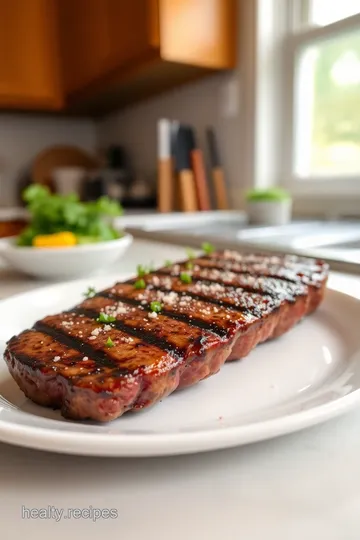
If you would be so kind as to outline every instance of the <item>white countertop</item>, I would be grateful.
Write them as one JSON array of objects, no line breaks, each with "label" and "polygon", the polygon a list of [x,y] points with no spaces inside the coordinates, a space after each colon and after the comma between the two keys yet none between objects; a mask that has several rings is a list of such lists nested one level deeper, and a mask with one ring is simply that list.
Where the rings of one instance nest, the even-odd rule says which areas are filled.
[{"label": "white countertop", "polygon": [[[143,459],[84,458],[44,453],[0,444],[0,540],[23,540],[27,538],[41,540],[116,538],[120,540],[155,539],[192,540],[359,540],[360,533],[360,409],[343,417],[293,435],[235,449],[175,458]],[[47,508],[48,504],[60,508],[112,508],[118,511],[117,519],[100,519],[95,523],[88,519],[55,520],[51,519],[22,519],[22,508]],[[184,251],[178,247],[135,240],[124,260],[120,262],[119,271],[132,271],[138,263],[182,257]],[[3,268],[0,272],[0,298],[43,285]],[[360,298],[360,278],[334,275],[332,280],[345,291],[356,290]]]}]

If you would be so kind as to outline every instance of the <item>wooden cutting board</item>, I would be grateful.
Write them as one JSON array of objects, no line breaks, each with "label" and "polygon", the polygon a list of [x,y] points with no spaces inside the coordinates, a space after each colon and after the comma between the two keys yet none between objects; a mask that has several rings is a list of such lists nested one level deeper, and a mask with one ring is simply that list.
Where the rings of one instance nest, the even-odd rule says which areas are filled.
[{"label": "wooden cutting board", "polygon": [[3,238],[13,236],[20,234],[27,224],[27,221],[23,219],[6,220],[4,221],[0,219],[0,238]]},{"label": "wooden cutting board", "polygon": [[46,185],[53,190],[54,188],[52,180],[52,171],[57,168],[71,166],[80,167],[90,171],[98,169],[100,165],[100,160],[95,156],[90,154],[84,150],[75,146],[59,145],[47,148],[37,155],[32,164],[31,177],[32,182]]}]

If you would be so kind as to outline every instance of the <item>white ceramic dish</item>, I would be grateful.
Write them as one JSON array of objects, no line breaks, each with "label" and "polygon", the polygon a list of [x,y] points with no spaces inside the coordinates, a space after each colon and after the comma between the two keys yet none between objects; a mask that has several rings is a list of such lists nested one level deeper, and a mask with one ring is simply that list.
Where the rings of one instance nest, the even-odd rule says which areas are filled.
[{"label": "white ceramic dish", "polygon": [[[193,387],[173,394],[151,409],[136,414],[130,413],[109,424],[79,423],[63,419],[58,412],[38,406],[26,399],[9,374],[5,362],[0,359],[0,440],[18,445],[71,454],[110,456],[147,456],[191,453],[240,445],[292,432],[324,421],[341,414],[360,404],[360,334],[358,330],[358,321],[360,317],[360,301],[334,290],[328,290],[325,301],[319,310],[277,341],[261,345],[242,361],[225,364],[220,373]],[[90,285],[101,288],[127,276],[117,275],[50,286],[0,301],[0,342],[5,348],[5,341],[44,315],[68,308],[81,300],[83,291]]]},{"label": "white ceramic dish", "polygon": [[128,234],[119,239],[105,242],[68,247],[54,248],[44,248],[38,249],[31,247],[17,247],[14,242],[14,238],[0,239],[0,256],[10,265],[17,270],[30,275],[41,278],[60,279],[72,279],[89,275],[103,268],[106,268],[115,263],[125,252],[132,242],[132,236]]}]

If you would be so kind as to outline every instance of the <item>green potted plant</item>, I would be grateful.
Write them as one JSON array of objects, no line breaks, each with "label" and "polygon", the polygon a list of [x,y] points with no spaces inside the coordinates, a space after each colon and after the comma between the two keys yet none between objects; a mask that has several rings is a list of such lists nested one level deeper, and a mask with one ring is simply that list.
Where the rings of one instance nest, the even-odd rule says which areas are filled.
[{"label": "green potted plant", "polygon": [[247,192],[246,197],[246,206],[249,222],[254,224],[281,225],[290,222],[292,210],[292,199],[288,192],[281,188],[277,188],[264,189],[254,189]]}]

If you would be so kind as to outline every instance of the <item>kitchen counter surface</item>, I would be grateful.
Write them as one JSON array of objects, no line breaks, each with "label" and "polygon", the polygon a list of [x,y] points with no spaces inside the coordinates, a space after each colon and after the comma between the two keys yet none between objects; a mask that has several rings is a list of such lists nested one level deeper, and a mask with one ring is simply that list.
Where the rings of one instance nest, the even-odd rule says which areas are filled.
[{"label": "kitchen counter surface", "polygon": [[[23,540],[27,538],[42,540],[115,538],[121,540],[155,539],[192,540],[359,540],[360,533],[360,409],[342,417],[292,435],[235,449],[183,457],[142,459],[84,458],[44,453],[0,444],[0,539],[5,540]],[[136,240],[125,257],[118,265],[119,272],[132,272],[138,263],[155,262],[184,256],[183,248]],[[89,519],[25,519],[22,514],[33,508],[48,508],[49,504],[59,509],[78,508],[114,508],[119,516],[114,519],[100,519],[95,523]],[[0,272],[0,298],[43,285],[4,268]],[[335,274],[330,278],[337,287],[360,296],[360,278]]]}]

